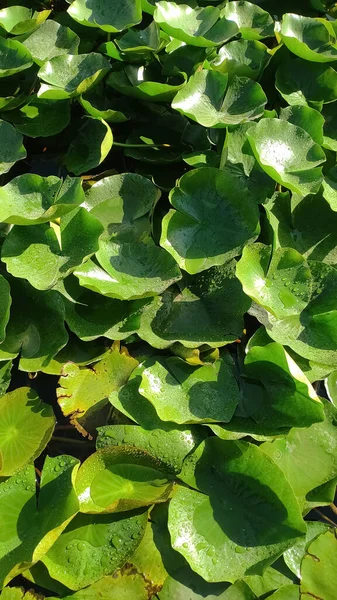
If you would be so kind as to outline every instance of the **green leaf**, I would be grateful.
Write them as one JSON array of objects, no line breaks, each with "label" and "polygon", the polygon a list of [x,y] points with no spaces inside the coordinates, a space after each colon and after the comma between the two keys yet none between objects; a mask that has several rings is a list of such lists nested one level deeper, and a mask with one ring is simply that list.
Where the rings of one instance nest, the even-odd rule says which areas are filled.
[{"label": "green leaf", "polygon": [[89,115],[96,118],[103,119],[108,123],[121,123],[129,120],[128,112],[125,108],[125,99],[116,98],[114,93],[108,86],[104,86],[102,83],[79,97],[79,102],[86,112]]},{"label": "green leaf", "polygon": [[225,360],[220,359],[211,364],[194,367],[185,363],[182,359],[175,357],[170,357],[165,360],[158,358],[152,358],[145,362],[140,385],[139,392],[153,404],[158,415],[161,420],[175,422],[179,424],[210,422],[227,422],[231,420],[240,398],[239,388],[234,376],[233,367],[229,355]]},{"label": "green leaf", "polygon": [[259,243],[245,247],[241,258],[237,264],[236,273],[242,284],[244,292],[273,315],[280,319],[293,315],[298,315],[308,305],[311,295],[311,272],[305,258],[292,248],[279,248],[272,255],[272,247]]},{"label": "green leaf", "polygon": [[295,59],[290,61],[283,61],[277,71],[276,76],[276,87],[284,99],[291,105],[311,105],[319,107],[324,103],[334,102],[337,98],[337,72],[330,66],[323,64],[314,63],[300,59]]},{"label": "green leaf", "polygon": [[14,5],[0,10],[0,25],[9,33],[13,35],[18,35],[27,33],[33,31],[47,19],[51,11],[52,10],[45,10],[38,12],[24,6]]},{"label": "green leaf", "polygon": [[10,291],[10,287],[6,279],[0,274],[0,342],[4,341],[6,334],[6,327],[8,323],[10,314],[11,298]]},{"label": "green leaf", "polygon": [[301,563],[304,556],[307,548],[311,542],[315,538],[329,529],[329,525],[326,523],[318,521],[307,521],[307,531],[306,538],[301,540],[296,544],[292,547],[287,550],[283,555],[286,563],[289,568],[300,580],[301,577]]},{"label": "green leaf", "polygon": [[[163,77],[158,71],[159,65],[152,66],[127,65],[122,69],[113,71],[108,77],[106,81],[107,85],[120,93],[142,101],[151,102],[164,102],[172,100],[176,93],[185,86],[187,77],[185,73],[180,73],[172,78]],[[156,81],[158,79],[164,81]]]},{"label": "green leaf", "polygon": [[172,477],[163,471],[163,465],[148,452],[130,447],[124,446],[111,446],[95,452],[83,463],[79,471],[75,484],[80,503],[81,513],[106,513],[121,512],[144,506],[166,501],[172,487]]},{"label": "green leaf", "polygon": [[311,18],[289,13],[284,15],[282,21],[279,33],[281,39],[291,52],[303,59],[310,61],[322,63],[337,60],[337,42],[336,33],[333,27],[328,20]]},{"label": "green leaf", "polygon": [[247,442],[225,441],[212,437],[203,442],[185,462],[180,476],[182,480],[202,493],[180,486],[169,505],[169,527],[173,547],[184,556],[192,568],[207,581],[234,581],[248,574],[259,574],[299,537],[305,532],[305,524],[301,516],[297,502],[289,485],[279,468],[254,445]]},{"label": "green leaf", "polygon": [[[11,309],[11,317],[6,330],[6,338],[0,346],[0,359],[5,360],[16,357],[20,352],[20,361],[19,366],[22,371],[34,372],[49,364],[51,360],[68,341],[68,335],[64,326],[64,307],[61,296],[56,291],[41,292],[34,289],[26,282],[17,280],[11,280],[11,294],[13,302]],[[25,310],[21,310],[24,298]]]},{"label": "green leaf", "polygon": [[228,87],[228,75],[216,71],[202,70],[192,75],[184,88],[178,92],[172,103],[172,107],[205,127],[212,127],[219,128],[248,121],[262,116],[267,99],[260,85],[248,78],[234,76]]},{"label": "green leaf", "polygon": [[[256,596],[244,581],[240,581],[232,585],[216,584],[207,583],[201,580],[198,584],[195,583],[196,575],[190,577],[191,581],[186,581],[182,582],[178,579],[180,574],[178,570],[177,579],[173,577],[168,577],[161,591],[158,596],[160,600],[171,600],[173,597],[176,600],[183,600],[187,598],[191,600],[256,600]],[[221,588],[225,589],[221,594]]]},{"label": "green leaf", "polygon": [[[119,446],[123,444],[136,448],[139,448],[149,453],[165,465],[170,472],[177,474],[181,471],[184,458],[202,441],[203,437],[202,433],[195,428],[183,429],[156,429],[146,430],[139,426],[131,425],[109,425],[97,428],[98,434],[96,445],[98,450],[110,446]],[[117,395],[122,396],[118,392],[114,392],[111,396]],[[127,383],[124,390],[128,385]]]},{"label": "green leaf", "polygon": [[76,175],[79,175],[93,169],[102,163],[108,155],[113,145],[113,135],[109,126],[104,120],[90,117],[85,117],[84,124],[80,127],[76,136],[72,141],[68,149],[65,161],[65,165],[68,170]]},{"label": "green leaf", "polygon": [[170,194],[170,201],[175,210],[171,209],[163,219],[162,228],[161,244],[177,261],[180,267],[192,274],[198,273],[215,265],[221,265],[240,254],[245,244],[249,244],[255,240],[259,232],[259,216],[257,204],[253,198],[247,197],[247,191],[238,180],[230,176],[230,173],[213,168],[206,167],[193,170],[183,176]]},{"label": "green leaf", "polygon": [[152,21],[148,27],[139,30],[135,29],[131,29],[127,32],[118,40],[116,42],[120,50],[125,53],[136,52],[137,55],[144,54],[146,55],[150,52],[158,52],[161,46],[160,31],[156,22]]},{"label": "green leaf", "polygon": [[9,39],[0,38],[0,78],[7,77],[22,71],[30,67],[33,63],[31,55],[20,42]]},{"label": "green leaf", "polygon": [[54,20],[49,20],[44,23],[35,31],[25,38],[23,42],[24,46],[28,49],[36,63],[40,66],[45,62],[50,60],[55,57],[64,54],[68,54],[73,55],[77,54],[80,38],[70,29],[61,25]]},{"label": "green leaf", "polygon": [[163,249],[155,245],[150,237],[143,241],[127,243],[115,243],[111,241],[100,240],[99,249],[96,255],[100,267],[90,260],[74,271],[79,280],[80,285],[106,296],[123,300],[129,300],[157,295],[161,293],[173,283],[181,278],[180,270],[174,259]]},{"label": "green leaf", "polygon": [[250,347],[245,359],[244,374],[248,381],[245,391],[243,405],[246,413],[258,423],[271,427],[308,427],[314,423],[324,421],[324,408],[314,389],[298,366],[281,345],[274,342],[263,335],[262,330],[258,331],[250,340]]},{"label": "green leaf", "polygon": [[0,175],[7,173],[16,162],[26,158],[27,154],[26,150],[23,144],[23,136],[9,123],[0,119],[0,135],[1,139],[0,156]]},{"label": "green leaf", "polygon": [[204,47],[211,47],[225,43],[227,41],[238,33],[238,29],[235,23],[221,17],[221,13],[219,8],[210,6],[203,8],[192,8],[187,4],[177,4],[174,2],[161,1],[155,3],[154,19],[167,34],[190,45]]},{"label": "green leaf", "polygon": [[236,23],[239,32],[243,39],[254,40],[258,40],[264,38],[274,36],[274,22],[270,14],[261,8],[252,3],[240,0],[228,3],[225,8],[224,13],[226,18]]},{"label": "green leaf", "polygon": [[57,56],[48,61],[43,64],[38,73],[38,77],[49,85],[42,84],[38,92],[38,96],[47,99],[60,99],[71,98],[82,94],[86,92],[96,85],[107,73],[110,69],[110,62],[100,54],[93,52],[89,54],[73,55],[63,55]]},{"label": "green leaf", "polygon": [[74,0],[68,10],[69,15],[78,22],[85,26],[101,28],[104,31],[113,33],[121,31],[139,23],[142,19],[141,6],[141,0],[116,0],[112,7],[108,0],[95,0],[94,4],[89,0]]},{"label": "green leaf", "polygon": [[[63,598],[63,600],[95,600],[100,596],[109,600],[148,600],[148,590],[143,577],[137,573],[131,572],[123,568],[122,570],[118,571],[112,576],[104,577],[97,582],[82,590]],[[50,600],[58,600],[55,598],[50,598]]]},{"label": "green leaf", "polygon": [[278,183],[303,196],[317,192],[322,182],[322,172],[319,165],[326,160],[324,152],[319,145],[315,143],[308,133],[299,127],[283,120],[265,118],[247,131],[247,136],[255,156],[262,168]]},{"label": "green leaf", "polygon": [[337,151],[337,118],[334,104],[333,104],[324,105],[322,111],[322,115],[324,119],[324,127],[323,131],[324,137],[323,143],[323,147],[333,151]]},{"label": "green leaf", "polygon": [[86,342],[79,340],[76,336],[71,336],[66,346],[59,351],[46,367],[42,367],[41,371],[49,375],[61,375],[62,370],[66,363],[72,362],[81,367],[94,363],[101,359],[108,351],[103,339],[97,340],[99,341]]},{"label": "green leaf", "polygon": [[30,225],[48,222],[57,218],[70,212],[83,202],[84,198],[81,179],[68,177],[63,181],[59,178],[54,176],[44,177],[28,173],[14,178],[8,183],[0,188],[0,221],[20,225]]},{"label": "green leaf", "polygon": [[218,347],[233,342],[242,335],[243,327],[243,315],[249,308],[250,302],[243,292],[239,281],[235,276],[235,261],[231,261],[224,266],[207,269],[202,277],[185,276],[181,288],[171,288],[160,297],[156,298],[144,308],[138,335],[156,348],[166,348],[178,341],[190,348],[195,348],[203,344],[207,344],[212,347]]},{"label": "green leaf", "polygon": [[325,600],[333,600],[335,592],[336,576],[336,555],[337,541],[334,530],[319,535],[309,546],[301,564],[301,584],[300,589],[301,595],[301,599],[308,600],[313,597],[321,597]]},{"label": "green leaf", "polygon": [[27,104],[16,110],[8,113],[7,118],[11,120],[15,125],[16,129],[26,136],[35,138],[39,137],[43,138],[55,135],[61,132],[69,125],[70,119],[70,100],[59,100],[56,109],[54,101],[46,100],[32,96]]},{"label": "green leaf", "polygon": [[235,74],[240,77],[249,77],[252,79],[258,79],[270,61],[271,57],[267,47],[261,41],[240,39],[228,43],[220,48],[218,55],[211,63],[212,68],[223,73],[227,73],[231,79]]},{"label": "green leaf", "polygon": [[316,497],[315,489],[329,482],[334,482],[337,476],[337,464],[335,456],[337,443],[336,410],[325,400],[325,408],[326,418],[323,422],[315,423],[307,428],[293,428],[285,438],[275,440],[271,442],[266,442],[260,448],[268,454],[283,471],[302,507],[307,512],[313,506],[328,504],[332,501],[326,493],[320,502]]},{"label": "green leaf", "polygon": [[42,560],[48,569],[50,575],[72,590],[77,590],[97,582],[104,577],[112,574],[117,568],[122,566],[133,553],[140,542],[143,535],[147,521],[147,512],[143,510],[121,515],[89,515],[79,514],[74,518]]},{"label": "green leaf", "polygon": [[20,468],[40,455],[51,438],[55,423],[55,419],[52,407],[42,402],[36,393],[28,388],[20,388],[7,394],[1,399],[0,410],[0,450],[2,458],[2,467],[0,471],[1,477],[8,477]]},{"label": "green leaf", "polygon": [[6,392],[11,382],[12,361],[10,360],[8,361],[2,361],[0,365],[0,397],[2,397]]},{"label": "green leaf", "polygon": [[299,592],[300,593],[299,587],[300,586],[292,584],[294,585],[287,585],[283,586],[278,590],[270,596],[269,595],[270,600],[300,600]]},{"label": "green leaf", "polygon": [[79,208],[61,218],[60,227],[50,227],[46,224],[33,225],[30,227],[14,226],[6,237],[2,247],[1,258],[6,265],[9,273],[16,277],[27,279],[32,286],[40,290],[46,290],[52,288],[58,280],[65,277],[98,249],[98,239],[104,229],[96,218],[91,215],[83,208]]},{"label": "green leaf", "polygon": [[101,360],[87,368],[80,367],[71,362],[64,365],[59,382],[60,387],[56,390],[59,404],[64,415],[67,416],[75,413],[81,416],[96,404],[106,400],[112,392],[119,389],[128,379],[132,371],[136,368],[138,364],[137,360],[129,356],[125,348],[120,352],[118,345],[116,343],[105,355]]},{"label": "green leaf", "polygon": [[149,589],[149,593],[162,587],[168,575],[166,570],[159,550],[155,542],[155,533],[154,528],[151,522],[148,522],[145,531],[144,535],[139,545],[130,560],[131,565],[131,569],[137,569],[137,572],[144,578],[144,582],[151,582],[151,589]]},{"label": "green leaf", "polygon": [[0,559],[0,575],[1,587],[41,559],[49,549],[78,510],[78,501],[73,486],[72,479],[78,467],[78,460],[72,457],[62,455],[54,458],[47,457],[45,461],[40,484],[38,506],[36,495],[34,466],[26,467],[0,485],[0,510],[1,518]]},{"label": "green leaf", "polygon": [[87,342],[98,338],[104,336],[109,339],[114,340],[124,339],[135,332],[139,329],[142,309],[148,300],[123,301],[106,297],[81,287],[75,277],[67,277],[64,283],[67,296],[64,300],[66,315],[66,321],[70,329],[81,339]]},{"label": "green leaf", "polygon": [[316,110],[307,106],[297,105],[286,107],[280,110],[280,119],[285,120],[305,130],[317,144],[322,145],[323,143],[323,137],[324,117]]}]

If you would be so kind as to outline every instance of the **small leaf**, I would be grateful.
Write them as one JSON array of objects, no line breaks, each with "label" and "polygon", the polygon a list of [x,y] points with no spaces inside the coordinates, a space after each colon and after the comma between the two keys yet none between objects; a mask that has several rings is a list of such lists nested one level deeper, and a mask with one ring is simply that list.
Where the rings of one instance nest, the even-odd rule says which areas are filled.
[{"label": "small leaf", "polygon": [[238,30],[236,24],[224,18],[220,18],[221,14],[220,9],[216,7],[210,6],[203,8],[192,8],[186,4],[179,5],[174,2],[161,1],[155,3],[154,19],[166,33],[172,37],[194,46],[209,47],[222,44],[237,34]]},{"label": "small leaf", "polygon": [[[144,533],[147,521],[147,512],[143,510],[123,515],[90,515],[78,514],[60,536],[52,547],[42,559],[52,577],[72,590],[79,590],[98,581],[115,572],[117,568],[122,566],[133,553],[139,544]],[[99,594],[99,588],[95,587]]]},{"label": "small leaf", "polygon": [[267,99],[260,85],[248,78],[235,76],[227,89],[228,75],[216,71],[202,70],[192,75],[184,88],[178,92],[172,103],[172,107],[205,127],[225,127],[229,125],[242,123],[262,116]]},{"label": "small leaf", "polygon": [[205,167],[193,170],[183,176],[170,194],[170,201],[175,210],[171,209],[163,219],[162,228],[161,244],[177,261],[180,267],[192,274],[198,273],[215,265],[221,265],[240,254],[244,245],[253,242],[259,233],[259,225],[258,208],[255,200],[246,195],[246,191],[238,181],[227,172]]},{"label": "small leaf", "polygon": [[108,155],[113,145],[113,134],[108,124],[102,119],[86,117],[84,123],[78,131],[76,136],[72,141],[68,149],[65,161],[65,165],[68,170],[76,175],[79,175],[93,169],[102,163]]},{"label": "small leaf", "polygon": [[103,31],[115,33],[121,31],[139,23],[142,17],[141,6],[141,0],[115,0],[113,6],[106,0],[95,0],[94,4],[89,0],[74,0],[68,10],[69,15],[74,19],[83,25],[102,29]]},{"label": "small leaf", "polygon": [[322,169],[318,166],[326,160],[325,154],[319,145],[315,143],[308,133],[301,128],[291,123],[276,119],[265,118],[247,131],[247,136],[255,156],[261,166],[267,173],[271,177],[280,184],[303,196],[317,192],[322,182]]},{"label": "small leaf", "polygon": [[59,382],[60,387],[56,390],[59,404],[65,417],[74,413],[81,416],[96,404],[107,399],[112,392],[119,389],[128,379],[131,373],[138,364],[137,360],[129,356],[125,348],[120,352],[118,345],[114,345],[101,360],[92,365],[88,368],[83,368],[79,367],[72,362],[65,364]]},{"label": "small leaf", "polygon": [[8,122],[0,120],[0,135],[1,139],[0,156],[0,175],[7,173],[16,162],[24,159],[27,155],[26,149],[23,145],[23,136]]},{"label": "small leaf", "polygon": [[136,508],[166,501],[171,490],[173,478],[163,471],[163,465],[149,453],[141,450],[124,446],[115,447],[111,446],[98,451],[90,456],[81,466],[75,484],[80,503],[81,512],[88,513],[108,513],[126,511]]},{"label": "small leaf", "polygon": [[34,390],[22,387],[8,393],[1,399],[0,410],[0,450],[2,458],[2,466],[0,472],[0,477],[8,477],[16,471],[39,456],[46,446],[50,439],[56,422],[52,407],[42,402]]}]

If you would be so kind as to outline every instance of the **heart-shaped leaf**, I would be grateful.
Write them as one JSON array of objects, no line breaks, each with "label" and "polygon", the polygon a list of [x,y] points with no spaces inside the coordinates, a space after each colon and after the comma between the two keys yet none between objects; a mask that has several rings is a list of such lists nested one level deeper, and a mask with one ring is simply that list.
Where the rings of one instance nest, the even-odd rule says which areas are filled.
[{"label": "heart-shaped leaf", "polygon": [[185,87],[178,92],[172,103],[172,107],[205,127],[225,127],[229,125],[242,123],[262,116],[267,99],[260,85],[246,77],[234,77],[227,89],[228,75],[215,71],[202,70],[192,75]]},{"label": "heart-shaped leaf", "polygon": [[170,201],[175,210],[171,209],[162,222],[161,244],[177,261],[180,267],[193,274],[203,271],[214,265],[221,265],[240,254],[244,245],[253,242],[259,233],[258,214],[258,208],[255,200],[247,196],[247,191],[230,173],[213,168],[206,167],[194,170],[186,174],[180,179],[178,187],[174,188],[170,194]]}]

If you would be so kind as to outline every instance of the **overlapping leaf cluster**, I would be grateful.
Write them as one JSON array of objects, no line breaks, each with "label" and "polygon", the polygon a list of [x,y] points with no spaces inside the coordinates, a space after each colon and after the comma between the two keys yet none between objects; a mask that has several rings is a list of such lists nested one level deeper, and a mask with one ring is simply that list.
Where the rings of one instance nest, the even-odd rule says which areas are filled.
[{"label": "overlapping leaf cluster", "polygon": [[295,1],[195,0],[52,0],[11,0],[0,11],[0,582],[2,600],[31,600],[38,598],[133,600],[258,600],[335,600],[336,582],[335,494],[337,473],[337,12],[330,0]]}]

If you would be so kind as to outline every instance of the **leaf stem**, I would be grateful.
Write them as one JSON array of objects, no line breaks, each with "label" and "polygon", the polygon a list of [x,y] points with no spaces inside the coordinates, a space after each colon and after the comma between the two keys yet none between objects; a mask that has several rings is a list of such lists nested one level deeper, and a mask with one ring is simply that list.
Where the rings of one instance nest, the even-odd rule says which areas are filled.
[{"label": "leaf stem", "polygon": [[336,527],[336,523],[329,518],[325,515],[319,509],[315,508],[314,510],[320,515],[320,517],[335,527]]},{"label": "leaf stem", "polygon": [[160,148],[162,147],[169,148],[173,147],[169,144],[130,144],[120,143],[113,141],[113,145],[120,147],[131,148],[140,148],[144,149],[151,148]]},{"label": "leaf stem", "polygon": [[52,436],[52,441],[68,444],[72,444],[76,445],[80,444],[81,445],[86,445],[90,444],[90,445],[94,442],[90,442],[83,440],[76,440],[71,438],[56,436]]}]

